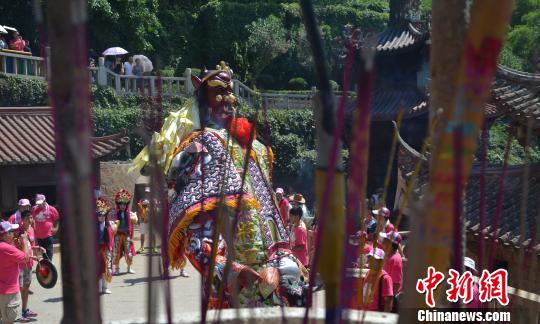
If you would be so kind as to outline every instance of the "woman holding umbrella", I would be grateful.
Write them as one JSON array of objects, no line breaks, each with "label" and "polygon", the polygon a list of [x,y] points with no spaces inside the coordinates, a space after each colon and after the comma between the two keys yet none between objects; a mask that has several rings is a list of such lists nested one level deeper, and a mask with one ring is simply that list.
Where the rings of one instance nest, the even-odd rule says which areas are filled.
[{"label": "woman holding umbrella", "polygon": [[106,57],[109,56],[114,56],[115,58],[114,62],[112,63],[110,67],[112,71],[118,74],[123,74],[123,65],[121,59],[121,57],[117,57],[123,55],[124,55],[128,53],[128,51],[120,47],[112,47],[107,49],[101,54]]},{"label": "woman holding umbrella", "polygon": [[121,57],[116,57],[112,67],[112,71],[117,74],[123,75],[124,73],[124,68]]}]

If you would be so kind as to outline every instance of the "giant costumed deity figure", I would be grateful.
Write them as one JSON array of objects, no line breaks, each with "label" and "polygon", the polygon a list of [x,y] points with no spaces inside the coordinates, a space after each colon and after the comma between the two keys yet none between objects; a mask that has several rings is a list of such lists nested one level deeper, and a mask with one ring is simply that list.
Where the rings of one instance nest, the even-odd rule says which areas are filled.
[{"label": "giant costumed deity figure", "polygon": [[[233,291],[232,278],[236,279],[239,294],[236,302],[241,306],[284,305],[302,306],[307,288],[308,273],[301,263],[291,254],[287,230],[282,222],[271,184],[271,174],[273,159],[272,149],[254,138],[251,142],[252,124],[244,118],[235,118],[235,108],[237,101],[233,93],[233,71],[222,61],[216,70],[204,70],[200,76],[192,76],[196,97],[188,101],[181,110],[170,114],[164,122],[161,132],[154,134],[150,147],[157,151],[158,161],[164,169],[169,181],[175,181],[174,191],[170,197],[168,233],[168,259],[173,268],[183,267],[186,259],[202,274],[204,283],[211,279],[213,289],[208,299],[210,308],[233,306],[232,299]],[[237,222],[235,239],[226,244],[224,237],[231,233],[219,232],[219,241],[214,244],[213,239],[218,214],[232,222]],[[218,290],[224,279],[225,264],[232,248],[235,252],[231,273],[224,288],[224,299],[219,301]],[[141,169],[149,160],[147,146],[134,161],[135,166]],[[208,278],[213,245],[217,246],[213,278]],[[245,181],[241,182],[247,152],[249,152]]]}]

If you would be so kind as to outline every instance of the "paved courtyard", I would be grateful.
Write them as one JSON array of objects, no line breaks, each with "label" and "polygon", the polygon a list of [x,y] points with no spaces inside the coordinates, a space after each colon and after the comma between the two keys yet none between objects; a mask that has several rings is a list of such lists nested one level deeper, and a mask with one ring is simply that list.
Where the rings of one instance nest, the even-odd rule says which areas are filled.
[{"label": "paved courtyard", "polygon": [[[142,318],[146,317],[146,308],[148,284],[147,267],[151,256],[145,255],[137,255],[134,260],[134,266],[135,274],[122,274],[114,277],[110,287],[112,294],[100,296],[103,322]],[[197,311],[200,304],[199,295],[200,277],[194,268],[189,265],[186,269],[191,277],[187,278],[180,277],[178,271],[174,271],[171,275],[171,289],[174,314]],[[34,280],[31,287],[34,293],[29,300],[29,307],[40,315],[37,318],[39,323],[59,323],[63,316],[61,278],[53,289],[44,289]],[[154,303],[160,306],[164,304],[163,293],[161,289]],[[55,254],[54,262],[59,270],[60,266],[59,254]],[[125,264],[121,260],[122,271],[126,270]],[[158,313],[165,312],[161,306]],[[154,281],[160,285],[160,281]]]},{"label": "paved courtyard", "polygon": [[[159,257],[154,257],[144,254],[135,256],[133,267],[136,273],[132,274],[123,273],[118,276],[114,276],[110,288],[113,294],[107,295],[101,295],[101,310],[104,323],[134,319],[146,318],[146,310],[148,283],[147,272],[148,263],[151,258],[157,261]],[[182,314],[198,312],[200,308],[200,277],[196,270],[188,264],[186,269],[190,278],[179,277],[179,271],[171,272],[171,287],[173,314],[174,319],[182,319]],[[29,308],[39,314],[36,323],[59,323],[62,318],[63,311],[62,307],[62,282],[61,277],[54,289],[44,289],[37,282],[34,275],[31,289],[34,293],[29,300]],[[158,305],[158,314],[164,315],[164,306],[163,290],[161,290],[154,302]],[[60,270],[60,253],[55,252],[54,263]],[[322,305],[323,301],[323,296],[321,291],[315,301],[317,306]],[[122,272],[126,271],[125,261],[120,262]],[[136,247],[139,248],[139,242],[135,241]],[[159,279],[156,284],[161,285]]]}]

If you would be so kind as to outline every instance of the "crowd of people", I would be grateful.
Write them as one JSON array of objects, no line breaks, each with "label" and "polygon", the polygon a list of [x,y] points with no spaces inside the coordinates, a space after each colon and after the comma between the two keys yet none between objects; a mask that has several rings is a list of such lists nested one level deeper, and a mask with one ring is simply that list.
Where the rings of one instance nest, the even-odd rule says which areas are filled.
[{"label": "crowd of people", "polygon": [[[351,308],[387,312],[397,312],[403,291],[403,276],[404,264],[407,260],[404,253],[402,236],[391,221],[391,212],[380,199],[382,193],[379,189],[370,199],[366,199],[364,212],[365,216],[363,230],[348,238],[348,244],[361,248],[358,259],[349,265],[349,269],[355,269],[359,271],[348,271],[360,281],[356,287],[362,287],[362,294],[353,293]],[[294,256],[302,262],[306,268],[310,269],[310,262],[313,258],[317,236],[317,212],[311,219],[308,212],[305,199],[302,194],[297,193],[287,197],[282,188],[276,188],[276,202],[279,207],[283,223],[289,228],[290,248]],[[467,304],[467,308],[480,308],[477,279],[474,285],[473,302]],[[474,275],[478,274],[474,260],[465,256],[464,267]]]},{"label": "crowd of people", "polygon": [[112,71],[117,74],[131,76],[135,76],[142,77],[144,73],[144,69],[142,61],[138,58],[134,60],[133,56],[129,56],[127,60],[123,62],[121,57],[116,56],[111,60],[105,60],[105,66]]},{"label": "crowd of people", "polygon": [[0,227],[0,274],[0,312],[3,323],[12,323],[13,321],[26,322],[38,315],[29,309],[28,304],[32,279],[33,262],[38,260],[34,253],[42,253],[44,257],[52,261],[53,253],[54,236],[58,230],[60,216],[55,207],[48,204],[45,195],[37,194],[35,198],[35,206],[31,205],[30,200],[25,198],[19,200],[17,211],[6,221],[1,222]]},{"label": "crowd of people", "polygon": [[[27,198],[19,199],[17,211],[0,224],[0,267],[0,313],[4,324],[13,321],[27,321],[38,315],[29,309],[28,304],[32,279],[33,261],[38,260],[34,253],[42,253],[43,257],[52,261],[54,236],[58,230],[60,216],[55,207],[48,204],[45,195],[37,193],[33,207]],[[363,282],[362,294],[354,294],[352,301],[352,308],[391,312],[397,312],[400,297],[403,291],[403,270],[405,259],[402,244],[402,237],[390,220],[391,211],[375,199],[366,199],[365,210],[364,229],[349,237],[348,244],[362,248],[358,259],[349,267],[358,269]],[[99,248],[100,292],[104,294],[110,294],[109,284],[113,276],[121,273],[120,260],[124,258],[127,268],[127,273],[135,273],[132,267],[135,253],[145,253],[147,238],[150,244],[148,248],[151,253],[158,253],[154,234],[149,238],[149,197],[141,198],[137,204],[137,213],[131,212],[130,207],[133,195],[124,188],[115,194],[112,208],[106,199],[98,197],[96,201],[96,210]],[[283,223],[288,230],[292,254],[309,270],[313,258],[315,242],[317,238],[317,212],[311,217],[306,205],[306,200],[300,192],[287,196],[282,188],[276,188],[276,201]],[[136,252],[133,239],[134,225],[138,223],[141,236],[140,247]],[[464,266],[474,274],[478,273],[473,259],[465,257]],[[467,307],[478,307],[478,289],[475,289],[475,299]],[[181,268],[180,275],[187,277],[185,270]],[[145,195],[149,195],[149,188],[145,188]]]},{"label": "crowd of people", "polygon": [[4,35],[0,33],[0,50],[5,49],[24,52],[32,52],[31,48],[30,47],[30,43],[28,40],[24,40],[23,38],[18,31],[13,31],[11,35],[11,40],[8,41]]}]

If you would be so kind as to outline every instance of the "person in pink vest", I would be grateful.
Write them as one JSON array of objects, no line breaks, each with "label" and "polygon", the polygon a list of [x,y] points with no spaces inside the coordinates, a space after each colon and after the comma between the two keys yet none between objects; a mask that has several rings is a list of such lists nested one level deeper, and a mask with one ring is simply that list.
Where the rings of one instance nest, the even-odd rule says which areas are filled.
[{"label": "person in pink vest", "polygon": [[35,225],[35,232],[38,244],[46,250],[46,254],[51,263],[53,259],[53,253],[54,235],[58,232],[59,214],[56,208],[47,203],[45,195],[41,194],[36,194],[36,205],[31,210]]}]

